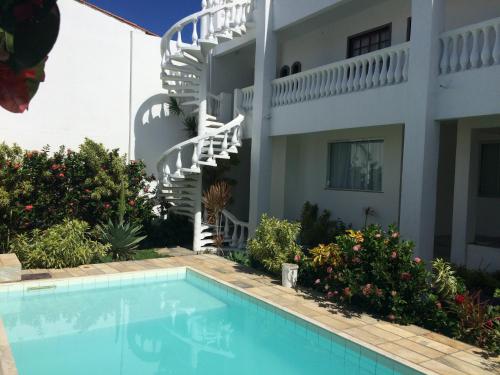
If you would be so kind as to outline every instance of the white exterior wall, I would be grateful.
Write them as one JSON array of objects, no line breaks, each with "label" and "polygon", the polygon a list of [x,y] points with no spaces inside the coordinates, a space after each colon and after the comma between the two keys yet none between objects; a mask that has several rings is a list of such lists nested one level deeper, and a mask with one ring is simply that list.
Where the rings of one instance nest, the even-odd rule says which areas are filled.
[{"label": "white exterior wall", "polygon": [[347,58],[347,45],[348,37],[386,24],[392,23],[392,45],[406,42],[407,19],[411,14],[411,2],[407,0],[368,1],[355,2],[356,10],[349,8],[349,12],[346,16],[340,6],[319,16],[280,33],[280,43],[277,72],[285,64],[290,66],[297,61],[301,62],[303,71]]},{"label": "white exterior wall", "polygon": [[449,30],[495,18],[500,16],[500,2],[497,0],[446,0],[445,9],[445,30]]},{"label": "white exterior wall", "polygon": [[[334,131],[304,135],[274,138],[273,159],[273,179],[271,195],[271,211],[274,215],[283,216],[289,219],[299,219],[303,204],[307,201],[318,204],[321,209],[329,209],[332,214],[332,219],[339,218],[357,228],[364,226],[364,209],[371,206],[377,214],[373,217],[369,217],[368,222],[372,223],[376,222],[384,226],[398,223],[401,168],[402,138],[403,130],[401,125],[388,126]],[[383,179],[381,193],[354,191],[346,191],[326,188],[328,168],[328,146],[329,142],[366,140],[367,139],[384,140]],[[282,158],[286,149],[286,161]],[[285,197],[280,201],[279,196]],[[284,164],[286,172],[282,170]]]},{"label": "white exterior wall", "polygon": [[[48,144],[54,149],[63,144],[70,148],[76,149],[86,137],[99,142],[110,148],[119,148],[121,153],[130,153],[131,158],[144,158],[151,172],[155,171],[156,160],[161,152],[186,137],[180,124],[174,119],[167,121],[165,117],[159,118],[159,107],[154,109],[153,122],[149,121],[148,132],[142,132],[136,120],[139,112],[151,107],[151,101],[158,102],[156,95],[162,92],[159,76],[159,62],[160,38],[149,35],[87,6],[72,0],[59,1],[61,16],[61,27],[59,37],[46,65],[46,82],[42,83],[27,112],[21,115],[0,110],[0,140],[10,144],[15,142],[28,149],[38,149]],[[131,44],[132,48],[132,76],[131,71]]]}]

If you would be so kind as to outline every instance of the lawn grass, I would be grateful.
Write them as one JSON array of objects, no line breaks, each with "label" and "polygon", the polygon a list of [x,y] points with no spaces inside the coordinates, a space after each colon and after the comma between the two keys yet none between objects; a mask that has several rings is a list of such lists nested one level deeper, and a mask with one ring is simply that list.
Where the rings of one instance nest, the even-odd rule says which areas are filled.
[{"label": "lawn grass", "polygon": [[[143,260],[161,258],[170,257],[167,255],[161,255],[157,253],[157,251],[159,249],[153,248],[149,249],[145,249],[137,250],[135,254],[132,258],[131,260]],[[111,257],[111,255],[106,255],[102,260],[101,259],[102,263],[109,263],[114,261]]]}]

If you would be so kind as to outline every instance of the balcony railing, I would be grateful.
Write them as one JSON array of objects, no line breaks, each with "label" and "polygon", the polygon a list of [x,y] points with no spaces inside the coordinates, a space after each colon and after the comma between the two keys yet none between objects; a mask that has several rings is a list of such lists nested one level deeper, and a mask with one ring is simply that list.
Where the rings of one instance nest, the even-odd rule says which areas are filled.
[{"label": "balcony railing", "polygon": [[253,109],[254,90],[254,86],[250,86],[242,89],[236,89],[234,95],[235,102],[234,107],[236,109],[242,110],[246,112],[248,111],[252,111]]},{"label": "balcony railing", "polygon": [[442,52],[441,51],[440,70],[441,74],[445,74],[490,66],[500,64],[500,17],[494,19],[445,32],[440,36]]},{"label": "balcony railing", "polygon": [[409,42],[330,64],[272,81],[272,106],[276,107],[326,97],[361,91],[369,89],[402,83],[408,80],[408,71],[410,46]]}]

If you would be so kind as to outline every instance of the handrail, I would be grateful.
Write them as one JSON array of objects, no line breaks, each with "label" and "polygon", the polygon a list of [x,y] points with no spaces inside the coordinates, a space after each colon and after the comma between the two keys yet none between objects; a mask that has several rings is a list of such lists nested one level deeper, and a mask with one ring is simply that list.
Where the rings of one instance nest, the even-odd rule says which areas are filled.
[{"label": "handrail", "polygon": [[272,81],[272,107],[292,104],[298,102],[307,101],[330,96],[359,91],[376,87],[382,87],[408,81],[408,74],[410,47],[411,43],[407,42],[348,59],[339,61],[285,77],[277,79]]},{"label": "handrail", "polygon": [[173,38],[174,34],[183,29],[183,28],[207,15],[212,15],[224,9],[224,10],[238,5],[246,5],[251,2],[248,0],[232,0],[230,3],[220,4],[207,8],[197,12],[185,17],[172,26],[164,35],[162,38],[161,44],[162,52],[161,50],[162,57],[166,51],[170,49],[170,42]]},{"label": "handrail", "polygon": [[446,31],[440,34],[440,37],[452,36],[458,33],[461,33],[469,31],[473,29],[490,26],[494,26],[498,24],[500,21],[500,17],[497,17],[492,19],[464,26]]},{"label": "handrail", "polygon": [[222,214],[228,218],[233,224],[240,225],[246,227],[250,226],[249,225],[249,223],[245,222],[242,221],[237,218],[236,217],[236,216],[225,209],[222,212]]},{"label": "handrail", "polygon": [[205,134],[189,139],[174,146],[169,149],[162,154],[157,164],[157,169],[160,170],[161,166],[164,161],[169,155],[175,151],[179,151],[186,146],[192,144],[196,145],[200,142],[204,140],[215,136],[223,133],[230,130],[234,127],[238,126],[242,123],[244,119],[244,115],[238,115],[235,119],[223,126],[217,129],[212,131],[208,130]]},{"label": "handrail", "polygon": [[305,77],[310,74],[317,73],[329,68],[337,67],[337,66],[356,62],[379,56],[382,53],[386,53],[398,51],[400,50],[410,46],[410,42],[406,42],[400,44],[385,48],[375,51],[351,58],[338,61],[298,73],[284,77],[273,80],[272,83],[278,83],[286,81],[293,78],[300,78]]}]

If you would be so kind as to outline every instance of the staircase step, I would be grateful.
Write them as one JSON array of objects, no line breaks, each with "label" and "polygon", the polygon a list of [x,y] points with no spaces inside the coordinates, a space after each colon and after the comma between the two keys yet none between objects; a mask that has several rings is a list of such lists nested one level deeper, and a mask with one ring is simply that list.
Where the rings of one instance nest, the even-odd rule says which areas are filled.
[{"label": "staircase step", "polygon": [[163,74],[161,77],[162,80],[168,84],[168,81],[177,82],[182,82],[199,83],[199,79],[198,77],[180,76],[168,74]]},{"label": "staircase step", "polygon": [[181,51],[182,49],[183,53],[187,54],[201,62],[205,62],[205,57],[202,52],[200,46],[186,45],[181,47]]},{"label": "staircase step", "polygon": [[219,128],[225,125],[225,124],[221,122],[214,121],[208,120],[210,121],[206,121],[206,126],[209,127],[215,128]]},{"label": "staircase step", "polygon": [[170,92],[166,94],[170,97],[179,98],[195,98],[199,99],[198,93],[182,93]]},{"label": "staircase step", "polygon": [[188,101],[180,103],[183,106],[198,106],[200,101],[198,98],[198,100]]},{"label": "staircase step", "polygon": [[163,69],[168,71],[169,72],[178,72],[195,75],[199,77],[201,73],[199,69],[189,65],[183,64],[178,64],[178,65],[170,63],[166,63],[162,65]]},{"label": "staircase step", "polygon": [[201,165],[213,167],[217,167],[217,163],[216,162],[200,161],[202,160],[198,161],[198,164]]},{"label": "staircase step", "polygon": [[169,58],[173,61],[183,63],[187,65],[192,66],[198,69],[202,69],[203,68],[203,64],[198,61],[191,58],[189,58],[184,55],[173,55]]},{"label": "staircase step", "polygon": [[232,33],[216,33],[215,35],[219,42],[220,43],[222,43],[233,40],[233,37]]},{"label": "staircase step", "polygon": [[200,45],[202,52],[205,56],[208,55],[209,52],[219,44],[217,40],[215,39],[200,39],[198,42],[199,46]]}]

